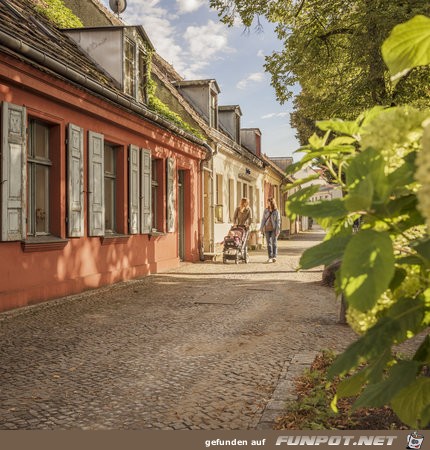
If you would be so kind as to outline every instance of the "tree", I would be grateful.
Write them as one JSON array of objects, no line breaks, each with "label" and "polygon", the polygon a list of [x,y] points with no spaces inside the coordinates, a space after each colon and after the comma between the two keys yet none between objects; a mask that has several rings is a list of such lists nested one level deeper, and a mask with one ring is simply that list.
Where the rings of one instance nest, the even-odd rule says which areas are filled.
[{"label": "tree", "polygon": [[[300,267],[306,269],[341,259],[341,266],[336,278],[337,291],[343,293],[348,305],[348,322],[361,336],[334,363],[330,370],[332,376],[338,375],[343,379],[332,404],[335,409],[337,398],[359,395],[354,407],[390,405],[403,422],[415,428],[425,428],[430,422],[430,338],[428,333],[430,319],[430,109],[420,110],[406,105],[387,108],[376,106],[360,115],[356,120],[346,121],[338,119],[321,121],[316,124],[325,136],[313,135],[304,149],[306,155],[292,170],[317,159],[342,187],[346,195],[341,199],[317,203],[306,201],[315,191],[314,187],[307,188],[293,195],[288,204],[289,214],[302,214],[317,218],[328,230],[325,240],[302,254]],[[382,53],[391,75],[393,86],[396,90],[407,73],[430,64],[430,18],[418,15],[404,24],[396,26],[382,47]],[[402,355],[396,352],[396,345],[420,336],[412,357]],[[352,222],[359,217],[363,220],[361,228],[357,233],[352,234]]]},{"label": "tree", "polygon": [[[415,81],[403,83],[394,95],[380,51],[382,43],[396,23],[407,20],[417,14],[430,14],[430,4],[422,0],[331,0],[274,0],[270,1],[236,0],[210,0],[211,6],[218,9],[222,22],[232,25],[236,16],[240,17],[245,26],[250,27],[262,15],[275,24],[278,37],[283,43],[283,49],[266,58],[265,68],[272,75],[272,85],[281,104],[292,97],[292,86],[299,84],[302,90],[295,100],[291,123],[296,129],[300,143],[304,145],[316,129],[315,121],[335,117],[347,120],[353,119],[362,111],[375,105],[386,105],[413,103],[421,107],[430,105],[430,94],[428,89],[420,89]],[[430,70],[426,68],[411,74],[410,78],[425,78],[430,76]]]}]

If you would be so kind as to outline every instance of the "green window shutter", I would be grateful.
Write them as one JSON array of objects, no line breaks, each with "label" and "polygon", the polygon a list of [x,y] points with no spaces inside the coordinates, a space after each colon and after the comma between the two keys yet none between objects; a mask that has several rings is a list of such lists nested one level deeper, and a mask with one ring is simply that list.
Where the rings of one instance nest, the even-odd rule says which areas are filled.
[{"label": "green window shutter", "polygon": [[152,228],[151,201],[151,185],[152,181],[151,170],[151,151],[142,148],[142,160],[141,183],[141,231],[143,234],[147,234],[151,232]]},{"label": "green window shutter", "polygon": [[68,185],[68,237],[80,237],[84,236],[84,185],[83,138],[84,132],[82,128],[69,123],[68,130],[67,159]]},{"label": "green window shutter", "polygon": [[140,161],[139,158],[140,154],[139,147],[130,144],[129,149],[129,234],[138,234],[140,230],[140,219],[139,184]]},{"label": "green window shutter", "polygon": [[103,236],[105,231],[104,191],[104,135],[89,131],[88,153],[89,155],[88,178],[88,187],[89,191],[88,204],[88,216],[89,236]]},{"label": "green window shutter", "polygon": [[1,240],[6,241],[23,240],[26,236],[26,157],[27,153],[26,148],[26,124],[27,120],[25,107],[3,102],[2,107],[2,118],[1,171],[0,178],[1,200]]},{"label": "green window shutter", "polygon": [[176,218],[175,211],[175,160],[172,158],[168,158],[167,161],[167,232],[175,232],[175,222]]}]

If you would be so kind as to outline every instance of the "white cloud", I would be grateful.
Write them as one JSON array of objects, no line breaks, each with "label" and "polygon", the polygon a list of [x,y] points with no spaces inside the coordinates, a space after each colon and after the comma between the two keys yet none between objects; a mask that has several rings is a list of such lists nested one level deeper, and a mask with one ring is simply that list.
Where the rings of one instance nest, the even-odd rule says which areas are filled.
[{"label": "white cloud", "polygon": [[[156,52],[175,68],[178,73],[188,79],[196,79],[208,77],[204,71],[214,59],[225,53],[230,53],[236,51],[228,46],[228,30],[223,24],[210,20],[205,25],[199,26],[189,26],[183,31],[179,13],[162,6],[160,0],[137,0],[129,5],[123,16],[127,23],[131,25],[142,25],[155,48]],[[194,11],[207,3],[207,0],[176,0],[180,14]],[[104,4],[109,0],[103,0]]]},{"label": "white cloud", "polygon": [[199,58],[206,60],[210,59],[218,53],[225,53],[235,51],[228,47],[227,31],[225,25],[209,20],[207,24],[199,27],[193,26],[188,26],[184,34],[184,39],[188,44],[192,57]]},{"label": "white cloud", "polygon": [[257,53],[257,56],[261,58],[264,58],[265,56],[263,50],[260,49]]},{"label": "white cloud", "polygon": [[176,0],[179,9],[179,13],[183,14],[185,13],[189,13],[195,11],[205,4],[207,0]]},{"label": "white cloud", "polygon": [[257,83],[263,81],[265,75],[261,72],[251,73],[248,77],[239,81],[236,86],[237,88],[242,90],[247,88],[250,83],[255,82]]},{"label": "white cloud", "polygon": [[281,112],[279,113],[271,113],[261,116],[261,119],[280,118],[285,117],[289,115],[289,113],[287,112]]}]

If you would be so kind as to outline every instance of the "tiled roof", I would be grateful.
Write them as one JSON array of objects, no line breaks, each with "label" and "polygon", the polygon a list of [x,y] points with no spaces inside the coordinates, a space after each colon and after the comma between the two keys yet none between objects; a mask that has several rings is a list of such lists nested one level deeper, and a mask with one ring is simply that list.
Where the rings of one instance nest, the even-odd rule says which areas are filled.
[{"label": "tiled roof", "polygon": [[[116,87],[116,82],[91,59],[71,40],[34,9],[34,4],[28,0],[0,0],[0,32],[18,41],[19,45],[13,47],[14,52],[24,58],[31,60],[27,47],[38,51],[47,57],[51,58],[63,66],[71,69],[105,86]],[[2,38],[0,42],[1,46],[8,47],[6,39]]]}]

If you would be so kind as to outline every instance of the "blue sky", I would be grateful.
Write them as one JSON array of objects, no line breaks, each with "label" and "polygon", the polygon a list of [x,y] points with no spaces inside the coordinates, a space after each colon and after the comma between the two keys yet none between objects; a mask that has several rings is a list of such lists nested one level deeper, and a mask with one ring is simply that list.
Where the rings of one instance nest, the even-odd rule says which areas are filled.
[{"label": "blue sky", "polygon": [[[299,146],[294,136],[296,131],[289,126],[290,104],[279,105],[276,100],[274,91],[270,84],[270,76],[264,72],[264,56],[281,47],[273,31],[273,26],[263,21],[263,31],[258,33],[252,28],[246,32],[240,23],[230,28],[220,22],[216,11],[209,9],[209,0],[127,0],[127,9],[120,16],[128,25],[143,25],[157,52],[168,62],[187,80],[214,78],[220,87],[219,105],[240,105],[243,114],[241,124],[243,128],[259,128],[262,133],[262,151],[269,156],[290,156]],[[109,7],[109,0],[101,0],[104,5]]]}]

